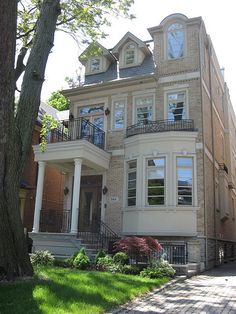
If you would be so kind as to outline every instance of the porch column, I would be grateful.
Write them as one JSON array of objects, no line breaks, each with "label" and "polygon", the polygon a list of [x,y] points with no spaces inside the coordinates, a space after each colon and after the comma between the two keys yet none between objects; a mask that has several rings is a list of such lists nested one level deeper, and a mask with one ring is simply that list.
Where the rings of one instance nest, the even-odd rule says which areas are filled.
[{"label": "porch column", "polygon": [[44,180],[45,164],[47,164],[43,161],[39,161],[38,164],[38,177],[37,182],[36,197],[35,204],[34,219],[33,228],[32,232],[36,232],[35,233],[39,232],[40,214],[41,209],[42,205],[43,187]]},{"label": "porch column", "polygon": [[78,230],[78,223],[79,207],[80,189],[81,171],[82,163],[82,159],[78,158],[74,159],[75,166],[74,169],[74,177],[73,192],[72,207],[71,224],[71,228],[70,233],[72,233],[76,234]]}]

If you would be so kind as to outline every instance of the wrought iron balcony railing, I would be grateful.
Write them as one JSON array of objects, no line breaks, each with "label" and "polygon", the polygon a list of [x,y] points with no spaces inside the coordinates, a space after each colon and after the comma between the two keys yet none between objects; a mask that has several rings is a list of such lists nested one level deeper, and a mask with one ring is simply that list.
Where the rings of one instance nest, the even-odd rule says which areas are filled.
[{"label": "wrought iron balcony railing", "polygon": [[104,149],[105,137],[105,132],[89,121],[85,119],[81,118],[77,118],[79,119],[67,120],[63,120],[58,128],[52,130],[48,136],[48,143],[62,142],[67,141],[71,141],[75,140],[82,139],[86,140],[93,144],[102,149]]},{"label": "wrought iron balcony railing", "polygon": [[176,131],[194,131],[194,121],[191,119],[186,119],[182,120],[175,120],[177,121],[171,120],[166,120],[148,121],[144,121],[140,123],[127,127],[126,132],[126,137],[128,137],[133,136],[138,134],[153,133],[161,132]]}]

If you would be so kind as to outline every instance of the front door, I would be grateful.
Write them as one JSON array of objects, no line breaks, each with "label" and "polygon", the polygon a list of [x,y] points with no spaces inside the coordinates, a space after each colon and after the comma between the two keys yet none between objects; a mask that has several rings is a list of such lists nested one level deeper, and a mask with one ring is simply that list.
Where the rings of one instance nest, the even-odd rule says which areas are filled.
[{"label": "front door", "polygon": [[80,199],[79,214],[79,231],[87,231],[94,232],[98,231],[97,229],[100,224],[98,222],[100,221],[101,217],[101,188],[99,187],[81,187]]}]

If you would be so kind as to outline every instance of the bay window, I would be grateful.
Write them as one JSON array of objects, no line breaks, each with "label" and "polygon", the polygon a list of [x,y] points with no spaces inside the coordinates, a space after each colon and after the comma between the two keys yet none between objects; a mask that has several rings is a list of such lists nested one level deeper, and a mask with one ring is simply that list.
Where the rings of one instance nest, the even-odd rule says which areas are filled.
[{"label": "bay window", "polygon": [[153,105],[154,101],[153,96],[145,96],[141,97],[135,98],[135,123],[141,123],[145,124],[149,122],[147,121],[153,120]]},{"label": "bay window", "polygon": [[189,206],[193,205],[193,158],[189,157],[177,157],[177,204],[180,205],[189,205]]},{"label": "bay window", "polygon": [[184,91],[181,91],[177,92],[169,93],[167,94],[168,104],[168,119],[171,120],[177,121],[185,119],[187,119],[186,108],[186,92]]},{"label": "bay window", "polygon": [[155,158],[147,160],[147,205],[164,205],[165,203],[165,158]]},{"label": "bay window", "polygon": [[137,170],[137,161],[135,160],[133,161],[128,162],[128,166],[127,183],[128,190],[127,197],[127,205],[130,206],[135,206],[136,204],[136,188]]}]

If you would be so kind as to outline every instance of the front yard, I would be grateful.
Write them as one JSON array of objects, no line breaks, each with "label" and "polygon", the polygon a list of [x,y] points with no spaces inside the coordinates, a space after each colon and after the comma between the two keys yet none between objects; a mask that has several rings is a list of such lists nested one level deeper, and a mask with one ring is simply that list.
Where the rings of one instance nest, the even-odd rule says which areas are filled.
[{"label": "front yard", "polygon": [[143,278],[139,276],[125,275],[117,273],[112,273],[92,271],[84,271],[73,269],[49,266],[45,267],[40,267],[36,268],[37,279],[23,282],[17,282],[12,284],[6,283],[0,284],[0,314],[8,314],[12,313],[17,314],[37,313],[48,314],[68,314],[72,313],[81,314],[93,314],[102,313],[134,297],[151,290],[156,287],[168,282],[168,278],[154,279]]}]

